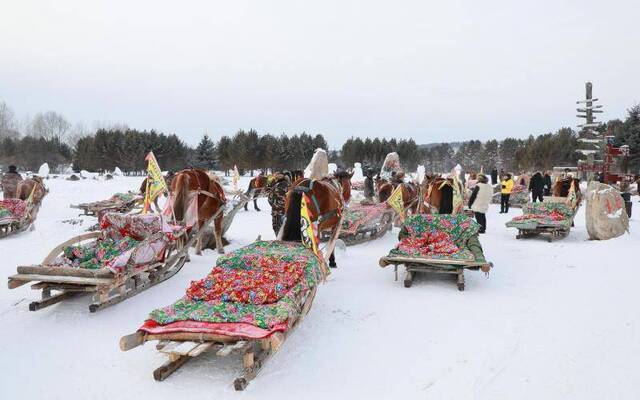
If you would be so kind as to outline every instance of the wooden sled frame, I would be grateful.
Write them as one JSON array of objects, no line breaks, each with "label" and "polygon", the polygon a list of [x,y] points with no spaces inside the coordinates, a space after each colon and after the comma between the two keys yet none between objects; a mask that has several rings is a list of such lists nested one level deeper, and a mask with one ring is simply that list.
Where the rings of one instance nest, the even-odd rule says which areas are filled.
[{"label": "wooden sled frame", "polygon": [[[110,305],[118,303],[170,278],[182,268],[187,258],[188,244],[195,240],[197,236],[188,240],[184,234],[171,243],[165,251],[163,262],[156,262],[120,275],[116,275],[107,270],[89,271],[77,268],[67,267],[54,267],[48,266],[62,252],[64,247],[76,245],[99,238],[102,232],[89,232],[75,237],[62,243],[52,250],[40,265],[20,266],[17,269],[18,274],[8,277],[8,289],[13,289],[31,282],[37,282],[31,285],[32,290],[41,290],[41,300],[30,303],[29,310],[36,311],[78,295],[93,293],[93,299],[89,307],[89,312],[95,312]],[[140,245],[158,239],[161,235],[155,234],[144,240]],[[135,249],[129,262],[133,262],[135,255]],[[52,295],[52,291],[58,292]]]},{"label": "wooden sled frame", "polygon": [[251,380],[255,378],[265,364],[279,349],[299,323],[308,313],[313,302],[317,288],[317,285],[303,298],[299,297],[297,303],[300,310],[285,332],[276,332],[265,338],[259,339],[245,339],[231,336],[194,333],[176,333],[153,335],[139,331],[121,338],[119,343],[121,351],[128,351],[149,341],[158,340],[156,347],[158,351],[166,354],[169,358],[165,363],[153,371],[153,376],[156,381],[163,381],[188,361],[206,352],[214,353],[218,356],[223,357],[238,353],[242,354],[243,371],[234,381],[234,388],[238,391],[244,390]]},{"label": "wooden sled frame", "polygon": [[70,205],[70,208],[79,209],[84,212],[78,215],[83,216],[93,216],[97,217],[105,213],[110,212],[116,212],[125,214],[133,210],[137,205],[141,203],[141,199],[136,199],[126,202],[123,201],[118,204],[115,203],[111,205],[96,205],[100,202],[84,203],[76,205]]},{"label": "wooden sled frame", "polygon": [[431,259],[415,257],[382,257],[378,263],[383,268],[389,265],[394,264],[395,280],[398,281],[398,265],[404,265],[405,269],[404,287],[408,288],[412,286],[413,280],[416,273],[421,272],[448,274],[456,275],[457,286],[459,291],[465,291],[465,281],[464,274],[465,270],[478,270],[483,267],[493,268],[493,263],[489,262],[464,261],[440,259]]},{"label": "wooden sled frame", "polygon": [[[138,268],[128,273],[116,276],[110,271],[89,271],[77,268],[65,267],[49,267],[50,263],[59,256],[65,247],[96,239],[103,234],[99,231],[90,232],[75,237],[64,242],[53,249],[40,265],[24,266],[19,266],[17,270],[18,274],[8,277],[8,289],[13,289],[31,282],[37,282],[31,285],[32,290],[41,290],[41,300],[33,302],[29,305],[30,311],[36,311],[80,294],[94,293],[93,302],[89,306],[89,311],[94,312],[111,305],[116,304],[170,278],[178,272],[189,258],[188,251],[202,236],[206,229],[199,229],[188,236],[184,233],[175,240],[165,251],[164,262],[151,263],[143,268]],[[203,228],[213,222],[222,208],[203,224]],[[160,234],[154,234],[142,242],[159,239]],[[131,263],[135,258],[135,253],[130,258]],[[51,291],[59,292],[52,296]]]},{"label": "wooden sled frame", "polygon": [[[377,239],[383,236],[393,228],[395,212],[388,210],[383,213],[380,219],[367,226],[361,226],[355,233],[349,234],[342,232],[339,237],[348,246],[356,245]],[[328,232],[322,232],[321,241],[326,242],[331,238],[331,234]]]},{"label": "wooden sled frame", "polygon": [[[530,238],[544,234],[548,234],[547,241],[550,243],[557,239],[563,239],[569,235],[571,227],[573,226],[575,217],[578,213],[579,205],[575,207],[570,218],[571,225],[567,228],[563,227],[540,224],[535,228],[527,229],[517,228],[518,232],[516,235],[516,239]],[[545,202],[564,202],[567,198],[557,197],[550,197],[549,200],[544,199]]]}]

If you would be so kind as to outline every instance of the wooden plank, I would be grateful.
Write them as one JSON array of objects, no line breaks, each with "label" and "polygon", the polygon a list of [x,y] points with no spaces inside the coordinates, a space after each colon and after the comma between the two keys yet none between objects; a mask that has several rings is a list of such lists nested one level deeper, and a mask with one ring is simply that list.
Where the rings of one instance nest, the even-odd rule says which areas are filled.
[{"label": "wooden plank", "polygon": [[122,337],[119,342],[119,346],[122,351],[127,351],[132,349],[143,344],[145,340],[145,334],[139,331],[132,334],[128,335]]},{"label": "wooden plank", "polygon": [[172,342],[159,351],[166,354],[171,353],[181,355],[187,355],[197,347],[199,346],[199,343],[193,342],[187,341],[189,342]]},{"label": "wooden plank", "polygon": [[16,279],[12,277],[9,277],[8,283],[8,287],[9,289],[13,289],[28,283],[29,282],[31,281],[27,280],[21,279]]},{"label": "wooden plank", "polygon": [[248,345],[248,342],[240,340],[234,344],[232,344],[226,345],[219,350],[216,354],[223,357],[227,356],[232,353],[231,352],[243,349],[244,347]]},{"label": "wooden plank", "polygon": [[56,276],[36,274],[17,274],[9,277],[10,281],[15,280],[26,281],[25,283],[29,281],[55,282],[64,283],[69,283],[89,285],[110,285],[114,283],[114,279],[102,278],[74,277],[75,276]]},{"label": "wooden plank", "polygon": [[207,343],[202,343],[198,344],[198,346],[191,350],[188,354],[191,357],[195,357],[206,351],[213,346],[213,342],[205,342]]},{"label": "wooden plank", "polygon": [[69,276],[93,278],[109,278],[115,276],[112,272],[106,268],[98,270],[90,270],[79,268],[66,267],[62,266],[58,267],[54,267],[41,265],[31,265],[29,266],[18,266],[17,269],[18,274],[36,274],[41,275],[64,276]]}]

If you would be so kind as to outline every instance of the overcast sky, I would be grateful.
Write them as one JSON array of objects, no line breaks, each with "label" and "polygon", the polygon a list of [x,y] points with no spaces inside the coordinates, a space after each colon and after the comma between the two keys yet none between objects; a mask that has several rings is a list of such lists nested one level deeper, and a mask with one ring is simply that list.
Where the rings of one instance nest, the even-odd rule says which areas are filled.
[{"label": "overcast sky", "polygon": [[205,131],[215,138],[245,128],[264,133],[323,133],[334,149],[350,136],[412,137],[419,143],[513,136],[522,137],[576,124],[575,101],[584,95],[584,81],[592,80],[595,94],[605,105],[604,119],[624,116],[626,109],[640,100],[640,3],[636,1],[478,1],[350,1],[346,0],[296,1],[192,1],[0,0],[0,99],[6,101],[19,116],[52,109],[90,126],[95,120],[127,123],[130,127],[176,133],[193,145]]}]

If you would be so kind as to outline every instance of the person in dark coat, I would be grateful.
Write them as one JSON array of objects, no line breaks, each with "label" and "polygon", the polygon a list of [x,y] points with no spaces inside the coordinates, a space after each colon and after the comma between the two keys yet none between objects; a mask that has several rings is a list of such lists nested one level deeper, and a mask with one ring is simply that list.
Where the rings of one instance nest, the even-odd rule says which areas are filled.
[{"label": "person in dark coat", "polygon": [[551,196],[552,181],[550,172],[546,171],[543,178],[544,182],[544,188],[543,192],[544,196]]},{"label": "person in dark coat", "polygon": [[490,176],[491,174],[491,184],[494,185],[498,183],[498,172],[495,166],[491,171]]},{"label": "person in dark coat", "polygon": [[529,182],[529,190],[532,194],[532,200],[534,203],[538,201],[543,202],[543,196],[545,184],[542,174],[538,170],[531,178]]},{"label": "person in dark coat", "polygon": [[6,173],[2,177],[1,182],[0,182],[3,189],[3,199],[16,198],[17,187],[19,182],[22,181],[22,177],[17,171],[17,166],[11,165]]},{"label": "person in dark coat", "polygon": [[364,184],[364,196],[367,201],[373,202],[375,195],[374,182],[373,178],[374,174],[374,170],[370,168],[365,168],[364,173],[365,177]]}]

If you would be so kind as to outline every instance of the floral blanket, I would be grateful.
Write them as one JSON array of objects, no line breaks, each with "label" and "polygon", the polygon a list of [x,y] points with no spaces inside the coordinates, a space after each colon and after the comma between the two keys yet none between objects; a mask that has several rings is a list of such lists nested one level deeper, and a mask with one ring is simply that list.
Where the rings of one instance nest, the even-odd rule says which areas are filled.
[{"label": "floral blanket", "polygon": [[480,226],[472,219],[462,214],[451,215],[439,214],[420,214],[411,216],[406,219],[399,235],[400,241],[396,247],[390,251],[389,257],[399,256],[464,261],[485,261],[480,251],[472,251],[468,244],[469,240],[477,237]]},{"label": "floral blanket", "polygon": [[242,323],[269,330],[281,327],[299,312],[296,300],[299,294],[309,291],[322,279],[320,259],[300,243],[277,241],[258,241],[218,258],[216,265],[204,279],[192,282],[184,296],[172,305],[152,311],[148,319],[155,324],[165,325],[188,321],[203,322],[215,324],[226,323]]},{"label": "floral blanket", "polygon": [[127,273],[132,269],[141,268],[151,263],[163,261],[165,250],[170,243],[175,240],[177,234],[182,228],[170,225],[163,221],[160,216],[151,214],[139,215],[126,215],[114,213],[107,213],[101,221],[102,236],[89,244],[68,246],[63,249],[63,254],[53,261],[52,266],[61,266],[94,270],[107,268],[116,274]]},{"label": "floral blanket", "polygon": [[556,227],[566,229],[570,228],[575,211],[565,204],[557,202],[538,202],[529,204],[523,206],[523,215],[514,217],[512,220],[506,223],[506,227],[514,227],[520,229],[535,229],[540,226],[551,227]]},{"label": "floral blanket", "polygon": [[26,214],[26,209],[27,203],[19,199],[12,198],[8,199],[0,200],[0,225],[4,225],[20,221]]},{"label": "floral blanket", "polygon": [[357,204],[353,204],[349,206],[344,214],[342,226],[341,230],[341,234],[356,234],[361,227],[367,227],[380,220],[383,215],[390,209],[385,202],[380,204],[373,204],[369,205]]}]

